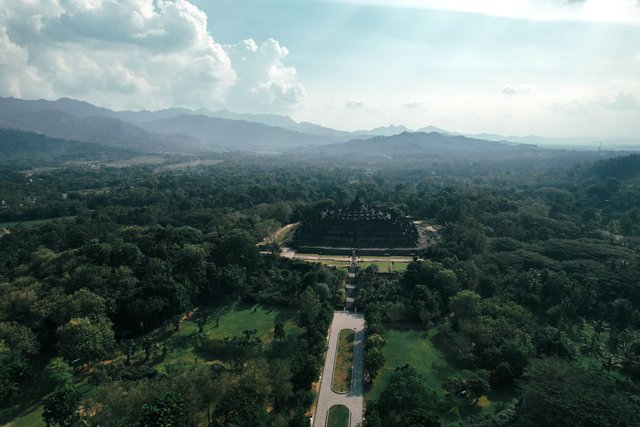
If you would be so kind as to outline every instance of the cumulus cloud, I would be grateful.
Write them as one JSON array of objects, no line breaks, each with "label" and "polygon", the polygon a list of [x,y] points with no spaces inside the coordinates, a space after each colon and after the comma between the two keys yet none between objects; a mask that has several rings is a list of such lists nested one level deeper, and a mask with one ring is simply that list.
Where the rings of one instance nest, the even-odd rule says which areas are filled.
[{"label": "cumulus cloud", "polygon": [[345,107],[350,108],[361,108],[364,106],[364,102],[360,100],[356,100],[350,99],[345,102]]},{"label": "cumulus cloud", "polygon": [[537,89],[533,86],[529,85],[507,85],[502,89],[501,93],[507,95],[518,95],[536,93]]},{"label": "cumulus cloud", "polygon": [[[206,14],[187,0],[34,0],[26,1],[0,0],[0,81],[3,94],[21,97],[41,97],[74,96],[116,107],[132,107],[157,108],[175,105],[194,107],[205,106],[240,105],[242,99],[252,106],[266,104],[284,107],[298,104],[304,97],[304,89],[296,80],[295,69],[286,67],[281,62],[287,52],[276,40],[269,40],[259,46],[246,42],[231,46],[223,46],[215,41],[208,29]],[[240,59],[236,54],[243,44],[249,46]],[[244,96],[249,91],[253,96]]]},{"label": "cumulus cloud", "polygon": [[302,84],[297,82],[297,73],[295,68],[285,66],[282,61],[288,54],[288,50],[277,41],[271,38],[259,45],[252,39],[245,40],[237,44],[224,46],[225,50],[229,55],[239,76],[237,84],[232,90],[231,101],[237,104],[248,104],[257,102],[270,107],[286,107],[300,104],[306,99],[306,92]]}]

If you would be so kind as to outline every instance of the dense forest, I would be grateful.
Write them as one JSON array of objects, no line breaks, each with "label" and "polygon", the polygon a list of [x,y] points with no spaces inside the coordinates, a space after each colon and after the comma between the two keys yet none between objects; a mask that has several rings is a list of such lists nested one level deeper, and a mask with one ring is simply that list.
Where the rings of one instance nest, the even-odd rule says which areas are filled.
[{"label": "dense forest", "polygon": [[[386,330],[405,323],[427,330],[453,370],[441,384],[442,395],[433,392],[423,375],[410,366],[398,366],[377,398],[367,403],[366,426],[434,426],[458,422],[466,426],[567,426],[638,425],[640,398],[640,156],[632,155],[543,170],[522,164],[429,165],[400,161],[348,165],[226,153],[215,155],[217,165],[184,166],[184,159],[175,160],[176,168],[149,164],[114,167],[84,163],[57,165],[50,158],[26,168],[27,160],[0,162],[0,375],[1,423],[9,422],[25,409],[20,402],[43,402],[42,418],[50,425],[164,425],[307,426],[314,397],[312,386],[320,372],[333,308],[341,308],[346,274],[339,269],[279,257],[277,246],[261,253],[256,244],[283,225],[300,220],[321,207],[346,205],[358,194],[366,203],[443,226],[441,239],[415,258],[404,273],[381,273],[375,266],[360,270],[357,304],[367,317],[366,380],[373,384],[383,363]],[[224,326],[223,307],[261,305],[293,314],[271,323],[268,340],[250,328],[237,335],[214,339],[203,331]],[[196,355],[218,355],[222,363],[209,364],[178,357],[179,330],[193,323]],[[491,390],[513,398],[491,414],[467,411]]]}]

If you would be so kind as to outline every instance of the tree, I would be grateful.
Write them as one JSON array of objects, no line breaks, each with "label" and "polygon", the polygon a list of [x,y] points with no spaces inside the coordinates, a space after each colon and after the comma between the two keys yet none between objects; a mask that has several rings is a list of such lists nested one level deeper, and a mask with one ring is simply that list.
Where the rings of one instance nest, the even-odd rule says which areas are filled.
[{"label": "tree", "polygon": [[146,362],[150,359],[152,350],[153,349],[153,345],[152,341],[148,338],[144,338],[142,341],[142,347],[145,353],[145,356],[143,361]]},{"label": "tree", "polygon": [[42,416],[47,427],[57,425],[62,427],[73,426],[80,418],[78,411],[80,400],[80,394],[72,384],[66,384],[54,390],[54,392],[45,398],[43,404],[43,411]]},{"label": "tree", "polygon": [[300,295],[299,306],[300,308],[297,314],[298,323],[303,327],[308,328],[314,326],[315,321],[319,314],[322,308],[320,299],[317,293],[312,288],[308,288]]},{"label": "tree", "polygon": [[365,379],[368,381],[373,381],[377,376],[378,372],[384,365],[385,359],[384,355],[380,349],[376,347],[371,347],[366,350],[364,358],[365,370]]},{"label": "tree", "polygon": [[606,377],[581,368],[572,362],[564,359],[549,358],[545,359],[534,359],[526,370],[522,387],[522,402],[518,410],[518,426],[527,427],[550,425],[561,427],[578,426],[612,426],[635,425],[640,414],[640,407],[637,403],[637,398],[617,383]]},{"label": "tree", "polygon": [[98,360],[104,357],[113,349],[115,344],[113,331],[110,322],[106,319],[102,318],[95,320],[91,320],[87,318],[74,318],[64,325],[59,327],[56,332],[58,340],[57,347],[61,356],[68,360],[74,360],[80,357],[84,361],[93,361]]},{"label": "tree", "polygon": [[620,360],[622,371],[633,379],[637,381],[640,379],[640,333],[637,331],[625,331],[622,337],[619,352]]},{"label": "tree", "polygon": [[293,394],[293,386],[291,382],[292,374],[287,361],[281,359],[277,359],[270,363],[270,369],[269,376],[272,395],[275,408],[279,410],[282,409],[285,403]]},{"label": "tree", "polygon": [[203,333],[204,328],[208,320],[208,315],[205,313],[203,313],[199,315],[197,320],[198,330],[199,333]]},{"label": "tree", "polygon": [[439,425],[437,418],[438,401],[436,396],[431,390],[424,377],[408,365],[398,368],[393,372],[374,406],[384,426],[401,426],[407,424],[396,424],[405,420],[415,411],[420,411],[420,418],[430,420],[420,425],[431,426]]},{"label": "tree", "polygon": [[131,361],[131,357],[137,352],[138,345],[135,339],[128,339],[124,340],[120,343],[120,347],[125,356],[126,356],[125,365],[130,365]]},{"label": "tree", "polygon": [[194,424],[189,415],[183,398],[174,393],[170,392],[156,398],[151,404],[145,404],[142,408],[142,416],[138,427],[190,427]]},{"label": "tree", "polygon": [[498,364],[491,374],[490,380],[491,384],[494,389],[498,389],[507,388],[513,386],[515,378],[509,363],[503,361]]},{"label": "tree", "polygon": [[280,322],[276,322],[274,326],[274,339],[278,340],[283,339],[285,338],[285,334],[284,323]]},{"label": "tree", "polygon": [[55,357],[48,363],[43,372],[43,386],[48,390],[53,390],[61,387],[65,385],[73,383],[73,375],[72,368],[60,357]]},{"label": "tree", "polygon": [[17,323],[0,322],[0,402],[6,397],[13,395],[19,391],[20,387],[20,383],[24,378],[25,374],[29,372],[30,363],[29,362],[30,356],[36,353],[39,347],[35,334],[28,328]]},{"label": "tree", "polygon": [[598,358],[601,364],[603,369],[607,371],[607,376],[609,376],[612,369],[621,367],[621,361],[620,357],[616,354],[602,349],[598,355]]},{"label": "tree", "polygon": [[454,325],[457,328],[462,320],[475,320],[480,313],[480,307],[481,297],[474,292],[468,290],[464,290],[457,293],[454,297],[450,298],[449,307],[453,313]]},{"label": "tree", "polygon": [[463,370],[446,378],[443,383],[442,386],[451,402],[457,406],[456,402],[460,401],[471,402],[471,405],[476,405],[480,398],[490,390],[489,383],[489,373],[483,370],[475,371]]},{"label": "tree", "polygon": [[533,338],[533,342],[539,355],[552,356],[556,356],[566,358],[574,358],[574,350],[568,340],[567,336],[561,331],[551,326],[547,326],[536,331]]}]

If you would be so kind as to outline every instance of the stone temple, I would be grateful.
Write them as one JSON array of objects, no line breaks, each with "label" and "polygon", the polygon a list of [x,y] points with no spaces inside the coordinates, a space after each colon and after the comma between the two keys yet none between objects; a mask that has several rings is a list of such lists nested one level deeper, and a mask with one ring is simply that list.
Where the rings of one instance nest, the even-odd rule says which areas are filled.
[{"label": "stone temple", "polygon": [[357,196],[354,201],[347,207],[338,209],[329,209],[315,213],[301,223],[295,232],[293,242],[295,247],[301,250],[307,249],[314,250],[325,248],[356,249],[402,249],[410,251],[419,247],[421,239],[416,225],[409,219],[392,212],[366,206]]}]

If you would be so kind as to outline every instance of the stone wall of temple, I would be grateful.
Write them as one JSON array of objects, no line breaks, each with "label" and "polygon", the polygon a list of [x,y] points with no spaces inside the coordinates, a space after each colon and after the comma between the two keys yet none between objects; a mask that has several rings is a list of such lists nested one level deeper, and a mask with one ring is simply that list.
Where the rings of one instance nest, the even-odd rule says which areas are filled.
[{"label": "stone wall of temple", "polygon": [[367,206],[356,198],[352,204],[346,208],[327,210],[316,214],[302,222],[295,235],[294,242],[295,246],[308,246],[352,248],[391,248],[396,247],[407,248],[416,247],[419,241],[419,234],[413,222],[396,214]]}]

